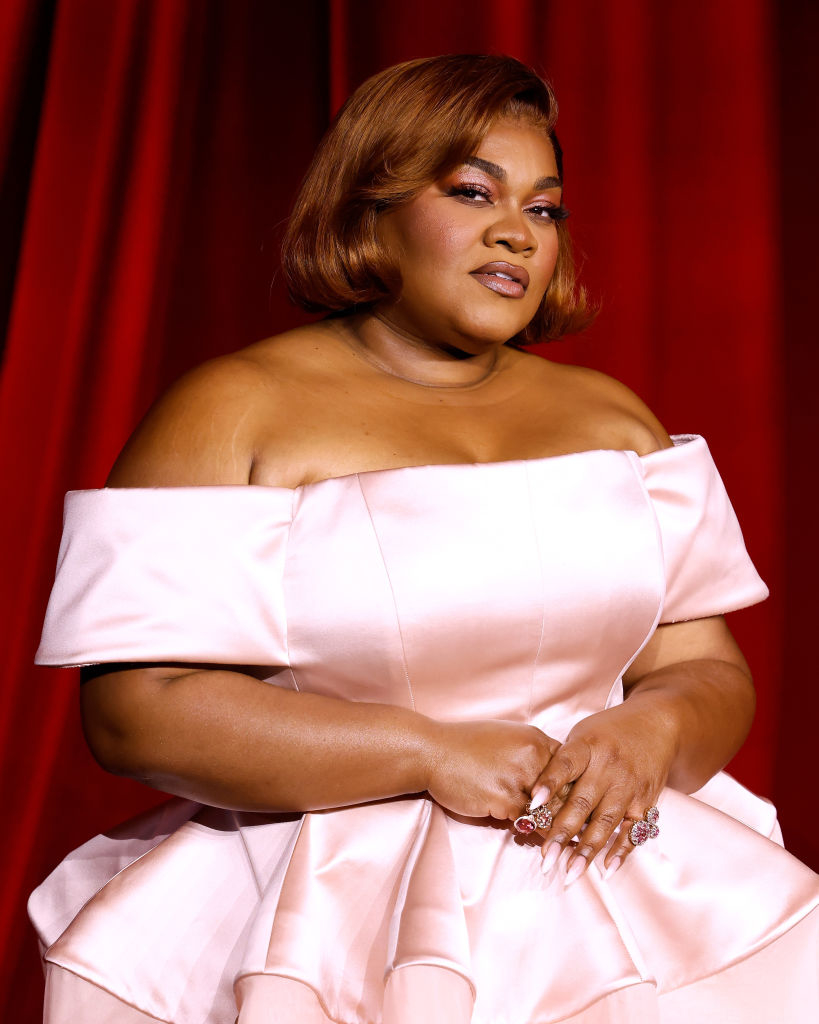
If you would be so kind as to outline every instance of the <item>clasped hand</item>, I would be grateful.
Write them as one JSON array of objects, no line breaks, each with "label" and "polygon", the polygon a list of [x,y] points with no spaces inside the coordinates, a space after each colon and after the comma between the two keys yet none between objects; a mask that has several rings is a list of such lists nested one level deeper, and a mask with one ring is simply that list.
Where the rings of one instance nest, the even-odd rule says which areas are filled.
[{"label": "clasped hand", "polygon": [[642,710],[630,709],[627,703],[591,715],[574,726],[563,745],[533,726],[497,721],[437,724],[428,791],[439,804],[460,815],[515,820],[531,799],[532,807],[545,804],[553,814],[552,826],[544,833],[544,871],[552,868],[565,848],[572,846],[566,882],[578,877],[603,850],[607,875],[613,873],[633,850],[626,827],[616,831],[625,819],[640,820],[664,788],[676,751],[676,737],[672,725],[648,719]]}]

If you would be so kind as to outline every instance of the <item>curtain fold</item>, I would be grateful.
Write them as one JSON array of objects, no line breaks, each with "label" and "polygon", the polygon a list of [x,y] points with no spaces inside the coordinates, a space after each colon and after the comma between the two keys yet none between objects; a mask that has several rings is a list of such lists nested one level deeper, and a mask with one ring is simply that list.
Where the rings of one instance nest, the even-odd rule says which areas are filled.
[{"label": "curtain fold", "polygon": [[[563,5],[532,0],[417,0],[411,5],[372,0],[305,0],[294,9],[257,0],[8,0],[0,9],[0,210],[13,214],[0,249],[0,315],[9,321],[0,384],[4,534],[8,542],[2,612],[5,646],[2,688],[3,792],[9,829],[2,849],[2,991],[11,1020],[39,1020],[36,952],[23,915],[24,894],[73,846],[159,798],[98,770],[81,743],[73,675],[31,667],[55,563],[64,490],[100,485],[123,442],[156,394],[189,366],[305,320],[289,306],[276,273],[280,229],[316,141],[347,93],[369,75],[396,61],[444,52],[509,52],[551,78],[562,106],[558,129],[566,154],[566,197],[586,281],[602,303],[601,318],[585,337],[537,348],[549,357],[583,362],[620,377],[647,400],[670,430],[706,433],[740,514],[750,551],[777,597],[737,619],[736,632],[757,675],[761,708],[751,740],[733,768],[749,787],[770,795],[779,764],[807,773],[807,751],[785,750],[780,739],[800,716],[799,691],[810,683],[790,658],[787,701],[783,701],[783,578],[791,596],[804,594],[807,575],[791,571],[799,556],[786,547],[783,523],[784,417],[782,390],[787,355],[782,328],[776,37],[771,0],[716,0],[708,5],[592,0]],[[794,796],[787,807],[795,821],[801,805]]]},{"label": "curtain fold", "polygon": [[0,7],[0,222],[4,226],[0,236],[0,339],[5,337],[11,303],[30,179],[48,63],[48,56],[54,12],[53,2],[35,4],[20,0],[9,0]]}]

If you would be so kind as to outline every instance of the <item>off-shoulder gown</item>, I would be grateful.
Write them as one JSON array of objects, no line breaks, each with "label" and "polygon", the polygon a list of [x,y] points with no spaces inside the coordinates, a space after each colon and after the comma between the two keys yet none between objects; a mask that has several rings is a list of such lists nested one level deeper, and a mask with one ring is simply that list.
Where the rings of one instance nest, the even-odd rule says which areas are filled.
[{"label": "off-shoulder gown", "polygon": [[[640,847],[608,881],[596,865],[568,888],[561,866],[544,878],[538,846],[503,823],[454,817],[424,794],[306,815],[238,814],[176,799],[73,852],[31,896],[30,912],[45,951],[47,1024],[233,1024],[434,1024],[799,1023],[819,1020],[817,876],[782,849],[774,809],[722,773],[691,797],[669,789],[659,798],[661,835]],[[272,685],[359,701],[394,703],[442,720],[497,719],[532,723],[561,740],[579,719],[623,700],[622,674],[660,623],[714,615],[756,602],[766,595],[704,440],[685,434],[671,448],[642,457],[613,449],[508,463],[423,466],[345,476],[297,488],[213,487],[75,492],[69,496],[59,568],[37,661],[48,665],[117,662],[189,662],[257,666]]]}]

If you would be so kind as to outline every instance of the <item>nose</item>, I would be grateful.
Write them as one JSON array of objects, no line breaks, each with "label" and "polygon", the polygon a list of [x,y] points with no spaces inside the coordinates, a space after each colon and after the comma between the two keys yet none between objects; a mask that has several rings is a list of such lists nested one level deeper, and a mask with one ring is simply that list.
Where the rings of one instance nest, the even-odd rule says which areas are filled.
[{"label": "nose", "polygon": [[496,207],[498,214],[486,231],[484,242],[490,246],[500,246],[512,252],[531,255],[537,250],[538,244],[537,238],[523,210]]}]

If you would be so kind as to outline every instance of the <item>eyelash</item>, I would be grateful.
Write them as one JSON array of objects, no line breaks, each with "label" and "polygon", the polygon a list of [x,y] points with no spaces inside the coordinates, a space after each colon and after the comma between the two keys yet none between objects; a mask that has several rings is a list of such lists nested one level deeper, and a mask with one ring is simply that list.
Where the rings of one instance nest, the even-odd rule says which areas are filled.
[{"label": "eyelash", "polygon": [[[472,202],[478,197],[491,201],[491,194],[482,187],[475,185],[458,185],[453,187],[447,192],[450,196],[462,198]],[[549,214],[545,218],[538,213],[535,219],[548,220],[556,222],[565,220],[569,215],[569,210],[562,204],[555,206],[543,204],[528,208],[528,212],[532,212],[544,210]]]}]

